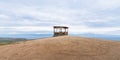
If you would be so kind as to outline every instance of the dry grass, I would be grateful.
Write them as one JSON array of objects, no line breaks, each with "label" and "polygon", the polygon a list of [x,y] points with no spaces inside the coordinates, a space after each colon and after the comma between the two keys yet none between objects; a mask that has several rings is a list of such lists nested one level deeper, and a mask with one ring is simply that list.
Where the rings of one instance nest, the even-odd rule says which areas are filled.
[{"label": "dry grass", "polygon": [[21,42],[19,43],[9,45],[1,46],[0,47],[0,60],[120,60],[120,42],[107,41],[96,39],[88,38],[78,37],[62,36],[60,37],[49,38],[43,39],[39,39],[32,41]]}]

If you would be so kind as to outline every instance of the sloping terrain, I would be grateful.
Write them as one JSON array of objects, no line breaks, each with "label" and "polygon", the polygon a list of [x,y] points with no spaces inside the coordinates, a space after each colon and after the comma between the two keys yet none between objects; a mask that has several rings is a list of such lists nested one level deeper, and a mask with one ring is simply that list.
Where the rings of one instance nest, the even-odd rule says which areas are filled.
[{"label": "sloping terrain", "polygon": [[120,60],[120,42],[108,41],[97,39],[81,37],[66,36],[62,36],[60,37],[56,37],[43,39],[39,39],[31,41],[21,42],[13,44],[8,45],[0,46],[0,60]]}]

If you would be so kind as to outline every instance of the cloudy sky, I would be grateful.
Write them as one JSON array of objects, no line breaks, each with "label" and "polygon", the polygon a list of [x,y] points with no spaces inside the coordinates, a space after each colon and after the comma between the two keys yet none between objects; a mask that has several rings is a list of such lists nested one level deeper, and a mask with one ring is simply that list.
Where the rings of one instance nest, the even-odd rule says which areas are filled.
[{"label": "cloudy sky", "polygon": [[52,33],[52,27],[55,25],[63,25],[68,26],[70,27],[69,31],[72,35],[73,33],[78,34],[82,34],[86,33],[99,34],[107,34],[116,35],[120,35],[120,0],[0,0],[0,34],[31,34],[29,33],[36,34],[43,34]]}]

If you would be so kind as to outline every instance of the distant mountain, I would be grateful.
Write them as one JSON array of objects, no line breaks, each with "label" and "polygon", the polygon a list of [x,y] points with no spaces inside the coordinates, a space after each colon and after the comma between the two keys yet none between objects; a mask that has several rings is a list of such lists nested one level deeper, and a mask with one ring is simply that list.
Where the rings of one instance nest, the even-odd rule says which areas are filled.
[{"label": "distant mountain", "polygon": [[28,39],[22,38],[6,38],[0,37],[0,41],[24,41]]},{"label": "distant mountain", "polygon": [[110,40],[116,40],[120,41],[120,35],[113,35],[101,34],[94,34],[89,33],[85,34],[72,34],[70,35],[77,36],[82,36],[86,37],[97,38]]},{"label": "distant mountain", "polygon": [[[31,39],[38,39],[38,38],[47,38],[47,37],[53,37],[53,34],[2,34],[2,35],[0,35],[0,37],[9,37],[9,38],[23,38],[22,40],[24,40],[24,38],[27,39],[31,40]],[[107,34],[92,34],[92,33],[86,33],[86,34],[69,34],[70,36],[83,36],[83,37],[100,38],[100,39],[107,39],[107,40],[117,40],[120,41],[120,35],[107,35]],[[14,40],[14,39],[11,39],[11,40]],[[20,40],[18,39],[18,40]],[[1,39],[0,39],[1,40]],[[16,40],[16,39],[15,39]]]},{"label": "distant mountain", "polygon": [[20,38],[31,39],[44,38],[48,37],[52,37],[52,34],[3,34],[1,35],[0,36],[1,37],[8,37],[12,38],[10,37],[15,38]]}]

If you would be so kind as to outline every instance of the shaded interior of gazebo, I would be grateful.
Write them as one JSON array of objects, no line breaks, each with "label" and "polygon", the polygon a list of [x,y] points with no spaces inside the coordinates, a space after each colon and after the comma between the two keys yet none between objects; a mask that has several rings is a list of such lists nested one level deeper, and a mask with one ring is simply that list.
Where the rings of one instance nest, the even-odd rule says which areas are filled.
[{"label": "shaded interior of gazebo", "polygon": [[54,31],[54,37],[59,36],[68,35],[68,27],[64,26],[55,26],[53,27]]}]

